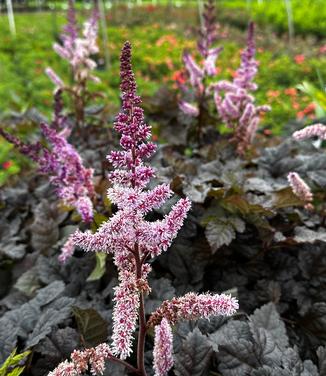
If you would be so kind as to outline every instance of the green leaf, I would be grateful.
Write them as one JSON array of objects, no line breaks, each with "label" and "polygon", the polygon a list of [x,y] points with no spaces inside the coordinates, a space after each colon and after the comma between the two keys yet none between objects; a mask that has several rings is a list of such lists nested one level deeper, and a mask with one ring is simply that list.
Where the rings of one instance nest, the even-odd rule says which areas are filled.
[{"label": "green leaf", "polygon": [[[30,350],[24,352],[16,355],[16,350],[15,348],[12,352],[1,367],[0,370],[0,376],[16,376],[20,375],[23,371],[25,367],[20,365],[20,367],[16,368],[14,368],[26,358],[28,357],[31,352]],[[8,374],[8,368],[11,369]]]},{"label": "green leaf", "polygon": [[86,347],[94,347],[101,343],[106,342],[108,335],[108,324],[96,310],[92,309],[82,309],[78,307],[73,307],[73,312],[75,316],[80,334],[84,343]]},{"label": "green leaf", "polygon": [[96,263],[95,267],[87,279],[87,281],[95,281],[100,279],[104,274],[106,270],[106,263],[107,253],[101,252],[97,252],[96,255]]}]

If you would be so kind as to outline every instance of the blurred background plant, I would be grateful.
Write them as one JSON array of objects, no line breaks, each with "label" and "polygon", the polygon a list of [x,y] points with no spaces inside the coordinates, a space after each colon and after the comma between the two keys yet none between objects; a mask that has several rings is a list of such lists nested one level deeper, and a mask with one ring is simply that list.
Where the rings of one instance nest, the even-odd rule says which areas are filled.
[{"label": "blurred background plant", "polygon": [[[239,63],[241,50],[245,44],[245,30],[250,19],[257,23],[257,58],[260,62],[259,71],[256,81],[260,89],[256,94],[257,103],[267,103],[272,106],[272,111],[266,114],[262,120],[260,129],[267,134],[290,134],[294,129],[285,126],[292,119],[297,129],[317,118],[321,113],[317,103],[324,94],[316,70],[320,77],[326,77],[325,12],[322,0],[292,0],[289,8],[283,0],[268,1],[244,0],[222,0],[216,2],[219,33],[222,39],[219,44],[224,46],[224,52],[219,58],[219,79],[232,80]],[[184,81],[185,73],[182,62],[182,54],[185,49],[194,51],[200,19],[198,10],[203,2],[166,0],[148,1],[135,0],[131,1],[105,1],[100,9],[104,10],[104,18],[106,22],[102,22],[98,40],[100,51],[95,57],[97,67],[94,73],[101,79],[100,83],[90,82],[89,91],[105,92],[108,108],[100,122],[112,123],[110,116],[118,110],[120,101],[118,94],[118,55],[121,44],[128,39],[135,45],[134,59],[140,90],[145,96],[144,105],[151,114],[151,97],[164,85],[175,91],[178,82]],[[51,101],[53,86],[43,71],[50,65],[60,77],[68,77],[67,65],[52,49],[53,42],[58,41],[64,23],[67,6],[67,1],[25,1],[12,3],[16,34],[12,34],[5,6],[0,17],[0,120],[1,126],[18,113],[21,120],[33,109],[37,109],[38,116],[49,117],[51,113]],[[91,3],[76,1],[78,22],[86,20],[90,13]],[[34,122],[26,121],[26,126],[13,127],[15,132],[34,132],[36,128]],[[317,90],[298,90],[298,85],[305,80]],[[292,13],[290,20],[294,24],[289,45],[289,9]],[[12,151],[3,159],[15,162],[18,158]],[[152,121],[156,133],[160,134],[159,124]],[[4,141],[0,140],[1,150],[7,150]],[[104,63],[109,53],[110,65]]]}]

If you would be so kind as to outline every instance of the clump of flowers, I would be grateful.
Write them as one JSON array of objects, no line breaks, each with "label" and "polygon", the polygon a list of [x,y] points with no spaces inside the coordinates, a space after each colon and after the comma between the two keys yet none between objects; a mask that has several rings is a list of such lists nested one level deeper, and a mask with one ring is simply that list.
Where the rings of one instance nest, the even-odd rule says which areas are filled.
[{"label": "clump of flowers", "polygon": [[[232,315],[238,308],[237,300],[230,296],[206,294],[199,295],[190,293],[183,297],[174,299],[170,302],[166,302],[146,321],[144,306],[145,295],[151,292],[147,277],[151,270],[150,260],[168,249],[182,225],[191,205],[187,198],[181,198],[161,220],[151,222],[146,220],[146,214],[162,205],[173,193],[167,184],[158,185],[150,191],[145,189],[154,174],[153,168],[145,164],[144,159],[149,158],[155,151],[155,145],[149,141],[152,129],[145,123],[143,110],[140,106],[141,100],[136,91],[136,84],[131,64],[131,45],[127,41],[122,49],[121,60],[121,78],[122,108],[115,121],[115,128],[121,135],[120,144],[123,150],[110,152],[108,159],[115,169],[108,175],[113,187],[108,189],[108,197],[117,207],[117,212],[94,233],[77,231],[72,237],[73,243],[86,251],[100,251],[112,254],[118,273],[119,285],[115,288],[112,345],[105,348],[107,352],[105,358],[120,363],[136,374],[146,376],[144,364],[144,348],[147,331],[152,325],[155,329],[154,366],[155,376],[165,376],[173,366],[172,347],[172,333],[170,325],[176,324],[179,320],[205,318],[215,315]],[[78,375],[85,370],[86,364],[93,364],[93,355],[87,357],[82,351],[80,358],[73,354],[72,361],[60,364],[50,375],[55,376],[64,376]],[[133,352],[133,341],[138,322],[137,364],[135,367],[125,361]],[[100,357],[99,365],[100,373],[103,371]]]},{"label": "clump of flowers", "polygon": [[84,222],[88,222],[92,221],[93,215],[93,207],[92,200],[95,195],[93,183],[93,170],[84,167],[82,160],[78,152],[67,140],[71,130],[66,125],[66,120],[62,113],[62,108],[60,92],[55,95],[55,105],[54,118],[50,125],[43,123],[40,126],[43,135],[49,146],[47,147],[38,142],[34,144],[26,144],[14,136],[0,128],[0,133],[7,141],[11,143],[22,153],[38,164],[39,172],[50,177],[50,181],[54,187],[57,195],[65,205],[73,207],[77,210]]},{"label": "clump of flowers", "polygon": [[57,89],[65,90],[70,95],[72,99],[77,127],[84,125],[85,115],[85,108],[90,99],[101,95],[98,93],[91,93],[88,89],[88,81],[100,82],[99,78],[92,74],[97,65],[91,56],[100,52],[97,44],[98,24],[98,10],[95,8],[91,17],[84,24],[82,32],[82,36],[79,36],[79,32],[76,19],[76,14],[74,6],[74,0],[69,0],[69,4],[67,18],[68,23],[64,28],[61,36],[62,44],[54,43],[53,48],[58,55],[69,63],[71,70],[73,84],[66,84],[50,67],[46,68],[46,73]]},{"label": "clump of flowers", "polygon": [[[217,32],[215,20],[215,9],[213,1],[209,0],[205,5],[203,16],[204,21],[202,29],[200,31],[200,36],[197,45],[199,53],[203,59],[202,65],[198,65],[188,51],[184,52],[183,57],[183,61],[189,76],[189,82],[193,92],[194,99],[191,103],[186,101],[181,101],[179,105],[181,110],[186,114],[196,118],[198,123],[197,128],[197,138],[201,137],[202,128],[206,119],[208,109],[207,106],[207,98],[209,97],[210,91],[208,83],[208,78],[216,75],[217,71],[215,66],[216,60],[223,49],[222,47],[212,48],[213,45],[217,38]],[[185,91],[186,89],[186,85],[180,85]]]},{"label": "clump of flowers", "polygon": [[241,55],[241,63],[232,82],[222,80],[214,85],[214,93],[215,102],[218,113],[222,120],[229,128],[233,130],[233,139],[237,145],[237,152],[242,155],[251,143],[252,143],[260,120],[260,114],[269,111],[270,107],[266,105],[260,106],[255,105],[255,99],[249,92],[257,90],[257,85],[252,81],[257,73],[258,62],[255,59],[254,23],[250,22],[249,26],[247,42],[247,46]]},{"label": "clump of flowers", "polygon": [[[216,76],[217,70],[215,65],[216,60],[223,48],[211,48],[212,44],[216,41],[217,37],[216,27],[214,13],[216,11],[212,0],[205,4],[205,9],[203,15],[204,21],[204,25],[200,33],[200,38],[198,42],[198,50],[204,60],[201,66],[197,64],[191,55],[186,51],[182,57],[189,76],[189,82],[192,88],[193,94],[193,101],[181,101],[179,105],[180,109],[186,114],[197,119],[197,141],[200,141],[202,134],[203,126],[206,124],[209,117],[208,99],[213,96],[218,116],[229,128],[233,130],[233,140],[236,144],[238,154],[243,154],[252,142],[259,124],[261,114],[270,110],[268,105],[256,106],[255,99],[250,92],[257,90],[257,85],[252,81],[257,73],[258,63],[255,58],[254,24],[250,22],[248,32],[247,45],[241,55],[241,63],[232,82],[224,80],[216,82],[210,82],[208,78]],[[188,87],[184,84],[180,84],[181,89],[186,92]]]}]

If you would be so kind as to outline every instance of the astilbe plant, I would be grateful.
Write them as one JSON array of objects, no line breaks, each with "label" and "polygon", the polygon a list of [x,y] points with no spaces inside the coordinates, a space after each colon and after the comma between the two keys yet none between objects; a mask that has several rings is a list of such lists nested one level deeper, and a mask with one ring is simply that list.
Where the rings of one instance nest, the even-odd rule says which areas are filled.
[{"label": "astilbe plant", "polygon": [[92,16],[83,25],[82,35],[80,37],[77,24],[75,8],[74,7],[74,0],[69,0],[69,4],[67,16],[67,24],[64,28],[61,36],[62,44],[55,43],[53,47],[56,53],[62,58],[68,62],[71,69],[72,80],[72,84],[66,83],[49,67],[45,69],[48,76],[54,84],[56,88],[67,92],[71,96],[73,105],[75,118],[77,126],[83,126],[85,119],[85,108],[91,99],[102,95],[98,93],[93,93],[89,91],[88,86],[89,81],[100,82],[99,78],[92,74],[97,65],[91,56],[100,52],[97,44],[98,24],[98,10],[95,6]]},{"label": "astilbe plant", "polygon": [[[197,139],[200,139],[203,128],[207,119],[208,107],[207,100],[210,95],[209,82],[208,78],[217,75],[217,70],[215,66],[216,60],[223,49],[222,47],[211,48],[212,46],[217,39],[217,31],[215,19],[215,7],[213,1],[209,0],[204,6],[203,19],[204,21],[200,33],[199,39],[197,43],[198,51],[203,59],[202,65],[198,65],[194,59],[188,51],[185,51],[183,55],[183,61],[189,77],[189,83],[192,90],[194,99],[193,102],[181,101],[179,105],[181,110],[186,114],[196,118],[197,124]],[[187,86],[182,84],[181,88],[185,91],[187,91]]]},{"label": "astilbe plant", "polygon": [[255,106],[255,99],[250,93],[258,89],[253,80],[257,73],[258,63],[255,58],[254,24],[252,21],[249,25],[247,42],[247,46],[241,54],[241,62],[240,66],[235,73],[235,76],[232,82],[224,80],[220,81],[214,85],[214,95],[216,107],[219,115],[222,120],[227,126],[233,130],[233,139],[237,146],[237,151],[240,155],[244,153],[253,140],[259,123],[261,114],[270,110],[270,107],[266,105],[260,106]]},{"label": "astilbe plant", "polygon": [[[287,177],[290,185],[294,194],[300,198],[305,204],[305,209],[312,209],[313,207],[311,203],[313,199],[313,195],[310,188],[305,181],[301,178],[299,174],[295,172],[290,172]],[[326,140],[326,126],[322,124],[313,124],[315,125],[308,126],[300,130],[293,133],[293,137],[298,141],[305,140],[309,138],[316,137],[321,140]]]},{"label": "astilbe plant", "polygon": [[93,217],[93,206],[92,201],[95,197],[95,193],[93,183],[93,169],[85,168],[82,161],[81,157],[76,149],[68,142],[67,138],[70,133],[70,129],[66,124],[66,119],[62,114],[61,92],[59,91],[55,94],[54,118],[50,125],[42,122],[40,126],[43,135],[49,146],[46,146],[39,142],[32,144],[25,144],[19,139],[0,128],[0,135],[15,146],[21,153],[27,156],[38,165],[39,172],[50,177],[50,182],[55,188],[56,193],[59,199],[61,199],[64,205],[74,207],[80,215],[83,221],[87,223],[91,222]]},{"label": "astilbe plant", "polygon": [[[198,294],[190,293],[183,297],[164,302],[160,308],[146,321],[144,306],[145,295],[151,292],[147,277],[151,270],[149,261],[167,250],[181,227],[191,205],[187,198],[181,198],[162,219],[151,222],[146,220],[146,214],[162,205],[173,194],[168,184],[161,184],[150,190],[146,190],[146,186],[154,175],[154,169],[144,163],[144,159],[149,158],[155,151],[155,145],[148,140],[151,136],[151,129],[145,122],[140,98],[136,92],[136,84],[131,65],[131,45],[127,41],[122,49],[121,60],[121,78],[122,108],[116,119],[115,128],[121,135],[120,144],[123,150],[110,152],[108,159],[115,169],[108,175],[112,185],[108,190],[108,197],[117,207],[117,212],[94,233],[77,231],[72,237],[73,243],[86,251],[100,251],[112,254],[118,273],[119,285],[115,288],[113,320],[112,346],[103,344],[95,348],[72,354],[70,362],[61,363],[50,375],[59,376],[80,375],[86,368],[88,363],[92,373],[103,373],[103,359],[111,360],[122,364],[135,375],[147,376],[144,365],[144,348],[147,331],[153,326],[155,331],[154,358],[153,368],[156,376],[165,376],[173,365],[172,347],[173,343],[171,325],[175,325],[180,320],[188,320],[217,315],[232,315],[238,307],[237,299],[226,295]],[[133,341],[138,322],[137,366],[133,366],[125,360],[133,352]],[[93,364],[98,364],[97,369]]]}]

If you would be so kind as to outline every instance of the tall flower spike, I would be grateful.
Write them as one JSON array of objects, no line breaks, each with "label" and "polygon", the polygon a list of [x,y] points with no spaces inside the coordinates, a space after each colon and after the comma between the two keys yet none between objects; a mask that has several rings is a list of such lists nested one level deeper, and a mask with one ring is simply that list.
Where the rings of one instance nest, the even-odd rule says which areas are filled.
[{"label": "tall flower spike", "polygon": [[236,72],[235,77],[232,82],[223,80],[213,85],[215,89],[214,99],[218,113],[223,122],[230,128],[234,130],[233,140],[237,143],[237,152],[242,155],[253,140],[260,121],[260,114],[270,110],[270,106],[255,106],[255,99],[249,92],[256,90],[257,86],[253,81],[257,71],[258,63],[255,58],[254,23],[250,22],[248,30],[247,46],[242,53],[240,66]]},{"label": "tall flower spike", "polygon": [[290,172],[287,177],[290,185],[293,191],[293,193],[303,201],[306,202],[305,208],[309,209],[313,208],[312,207],[311,203],[313,199],[313,195],[310,189],[310,188],[300,176],[300,175],[294,172]]},{"label": "tall flower spike", "polygon": [[[160,207],[173,193],[167,184],[161,184],[150,190],[144,190],[149,181],[154,175],[154,169],[144,163],[144,159],[148,158],[154,153],[156,148],[154,144],[148,141],[151,135],[151,128],[145,123],[143,110],[140,106],[141,100],[137,93],[137,88],[131,64],[131,44],[127,41],[122,49],[120,73],[121,80],[122,106],[114,124],[115,128],[121,135],[120,144],[123,150],[110,152],[108,159],[115,169],[108,176],[113,184],[108,190],[108,199],[117,205],[118,211],[108,221],[102,224],[96,233],[77,231],[73,236],[74,243],[87,251],[102,251],[112,253],[119,273],[119,285],[115,290],[115,304],[113,316],[113,353],[124,360],[131,354],[132,344],[140,302],[140,297],[143,292],[148,291],[147,276],[151,269],[149,264],[145,262],[152,256],[156,256],[167,249],[174,239],[184,220],[190,207],[189,199],[180,199],[171,211],[161,221],[149,222],[145,220],[146,214],[156,208]],[[136,260],[144,260],[140,267]]]},{"label": "tall flower spike", "polygon": [[201,65],[197,64],[189,52],[184,52],[183,59],[184,64],[189,76],[189,82],[194,92],[194,100],[198,103],[194,104],[183,101],[180,102],[179,107],[181,111],[190,116],[200,118],[202,117],[201,111],[204,111],[204,103],[209,92],[209,88],[207,86],[206,78],[210,76],[214,76],[218,73],[215,66],[216,60],[223,49],[222,47],[216,48],[211,48],[212,44],[217,40],[217,33],[215,19],[215,7],[213,1],[209,0],[205,5],[205,9],[203,14],[204,22],[200,31],[199,30],[198,50],[204,60]]},{"label": "tall flower spike", "polygon": [[169,323],[167,319],[164,318],[159,325],[158,324],[155,328],[154,348],[153,353],[153,367],[155,372],[155,376],[166,376],[173,365],[173,343],[172,330]]}]

